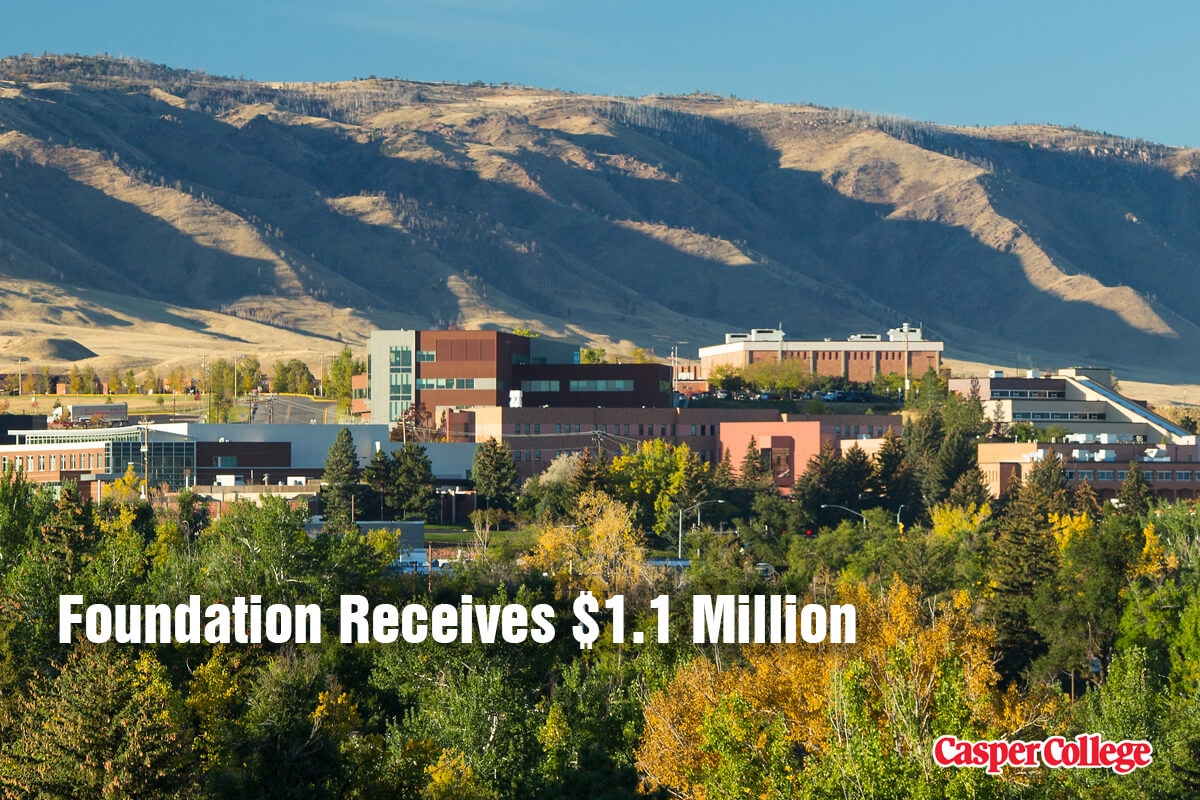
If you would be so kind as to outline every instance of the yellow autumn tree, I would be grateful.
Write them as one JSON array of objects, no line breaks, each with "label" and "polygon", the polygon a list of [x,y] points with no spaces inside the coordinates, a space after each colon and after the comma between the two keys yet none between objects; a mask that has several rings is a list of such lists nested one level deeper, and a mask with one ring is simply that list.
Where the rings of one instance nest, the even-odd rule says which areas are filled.
[{"label": "yellow autumn tree", "polygon": [[[947,780],[928,757],[932,742],[940,732],[968,736],[1015,734],[1045,722],[1054,702],[1000,693],[993,663],[994,633],[974,620],[969,597],[962,593],[938,604],[925,604],[912,588],[897,580],[882,594],[859,584],[840,586],[841,601],[856,607],[858,642],[847,644],[754,645],[743,649],[744,665],[720,673],[708,660],[698,659],[679,669],[669,686],[652,696],[645,707],[645,731],[637,752],[637,763],[649,787],[668,787],[676,796],[705,800],[730,775],[730,762],[753,755],[760,764],[775,763],[775,773],[734,766],[734,775],[757,775],[762,785],[747,786],[748,796],[774,796],[796,781],[831,781],[834,774],[858,783],[866,796],[870,787],[889,780]],[[741,707],[750,718],[745,723],[760,733],[758,754],[715,748],[711,736],[713,714],[726,721]],[[789,751],[806,754],[805,761],[782,764],[763,755],[779,750],[771,736],[781,736]]]},{"label": "yellow autumn tree", "polygon": [[649,585],[653,572],[647,564],[643,536],[635,525],[632,509],[601,491],[587,491],[580,496],[570,523],[554,524],[545,528],[527,559],[529,565],[553,576],[565,597],[580,589],[590,590],[602,600],[613,594],[636,595]]}]

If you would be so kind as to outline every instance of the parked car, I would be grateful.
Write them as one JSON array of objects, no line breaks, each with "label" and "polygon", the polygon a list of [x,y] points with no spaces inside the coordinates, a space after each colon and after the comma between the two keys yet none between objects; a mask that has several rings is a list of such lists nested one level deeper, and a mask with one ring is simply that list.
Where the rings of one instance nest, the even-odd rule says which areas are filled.
[{"label": "parked car", "polygon": [[714,397],[719,400],[726,400],[730,399],[731,395],[729,391],[724,389],[719,389],[714,392]]}]

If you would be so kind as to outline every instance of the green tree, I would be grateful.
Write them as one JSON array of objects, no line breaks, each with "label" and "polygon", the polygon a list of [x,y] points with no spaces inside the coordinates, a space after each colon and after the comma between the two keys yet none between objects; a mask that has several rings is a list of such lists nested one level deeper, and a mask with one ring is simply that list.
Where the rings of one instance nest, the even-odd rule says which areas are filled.
[{"label": "green tree", "polygon": [[271,385],[274,392],[284,393],[312,394],[316,381],[307,364],[299,359],[291,359],[287,361],[276,361],[273,367]]},{"label": "green tree", "polygon": [[1135,461],[1130,464],[1127,476],[1122,483],[1117,495],[1117,501],[1114,505],[1119,515],[1129,518],[1140,518],[1147,514],[1153,501],[1153,489],[1146,480],[1143,471]]},{"label": "green tree", "polygon": [[602,348],[584,348],[581,353],[581,364],[601,364],[606,362],[606,350]]},{"label": "green tree", "polygon": [[517,470],[507,443],[498,443],[494,437],[490,437],[485,441],[477,446],[474,457],[471,476],[476,492],[484,501],[484,507],[510,510],[515,500],[517,484]]},{"label": "green tree", "polygon": [[755,437],[751,436],[744,456],[741,463],[738,478],[738,487],[744,489],[755,491],[774,490],[775,486],[773,477],[768,466],[764,461],[764,456],[761,452],[756,441]]},{"label": "green tree", "polygon": [[348,408],[352,395],[352,377],[365,371],[366,367],[363,361],[354,358],[350,346],[345,346],[330,362],[328,378],[324,383],[325,395],[329,398],[336,400],[339,409]]},{"label": "green tree", "polygon": [[577,496],[589,491],[608,491],[611,487],[612,478],[611,463],[605,451],[601,449],[594,458],[590,450],[585,448],[580,455],[570,479],[570,490],[572,495]]},{"label": "green tree", "polygon": [[1061,461],[1056,454],[1051,453],[1034,465],[1025,481],[1011,492],[1007,512],[1000,525],[998,537],[993,548],[992,576],[993,590],[987,609],[988,618],[996,628],[997,643],[1001,654],[997,669],[1005,680],[1016,679],[1047,651],[1047,645],[1043,635],[1037,630],[1033,602],[1042,585],[1054,578],[1059,566],[1058,549],[1050,530],[1050,514],[1065,514],[1071,508]]},{"label": "green tree", "polygon": [[337,532],[345,532],[354,528],[354,519],[362,509],[356,507],[356,493],[359,482],[359,464],[351,433],[348,428],[343,427],[339,431],[326,457],[323,476],[324,485],[321,492],[326,527]]},{"label": "green tree", "polygon": [[380,457],[382,451],[376,454],[363,476],[368,484],[381,493],[387,506],[400,514],[403,519],[431,520],[437,505],[436,482],[432,472],[432,463],[423,446],[410,440],[399,450],[393,450],[390,456]]},{"label": "green tree", "polygon": [[101,647],[82,642],[76,646],[56,678],[42,678],[34,684],[11,739],[0,754],[0,782],[15,796],[51,798],[166,798],[187,796],[199,777],[185,708],[177,691],[172,687],[165,669],[148,650],[138,654],[115,647]]}]

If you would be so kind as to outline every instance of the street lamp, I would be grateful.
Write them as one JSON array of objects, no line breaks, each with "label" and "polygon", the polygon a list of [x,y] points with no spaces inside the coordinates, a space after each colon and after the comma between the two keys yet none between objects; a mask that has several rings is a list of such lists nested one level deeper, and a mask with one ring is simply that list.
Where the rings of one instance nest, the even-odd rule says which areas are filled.
[{"label": "street lamp", "polygon": [[898,509],[896,515],[896,520],[898,529],[902,521],[900,521],[901,513],[905,505],[901,504]]},{"label": "street lamp", "polygon": [[[686,508],[680,509],[679,514],[678,541],[678,559],[682,561],[683,521],[683,514],[692,510],[698,509],[707,504],[724,504],[725,500],[706,500],[695,504]],[[700,515],[698,511],[697,525],[699,525],[700,521]]]},{"label": "street lamp", "polygon": [[864,529],[866,529],[868,524],[867,519],[861,512],[840,505],[830,504],[822,504],[821,509],[830,508],[837,508],[852,514],[862,519],[864,525]]}]

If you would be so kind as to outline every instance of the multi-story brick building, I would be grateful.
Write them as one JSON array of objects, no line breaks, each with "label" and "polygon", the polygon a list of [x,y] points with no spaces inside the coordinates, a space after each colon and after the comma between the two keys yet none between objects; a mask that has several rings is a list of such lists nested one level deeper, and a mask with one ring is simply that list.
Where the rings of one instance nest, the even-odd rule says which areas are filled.
[{"label": "multi-story brick building", "polygon": [[580,364],[580,346],[538,337],[533,338],[493,331],[451,331],[381,330],[372,332],[368,353],[368,374],[354,377],[352,412],[377,424],[393,424],[411,407],[422,405],[439,418],[442,410],[462,407],[523,405],[578,406],[667,407],[671,405],[670,368],[660,364]]},{"label": "multi-story brick building", "polygon": [[706,462],[717,463],[728,449],[736,468],[748,449],[751,435],[767,464],[786,464],[787,473],[777,472],[777,486],[786,491],[825,442],[833,442],[836,448],[843,439],[883,437],[889,427],[899,433],[902,424],[899,416],[867,415],[789,415],[772,408],[723,409],[719,408],[573,408],[535,407],[513,408],[493,406],[458,410],[447,420],[453,437],[477,442],[493,438],[508,445],[522,480],[543,471],[557,455],[592,449],[618,454],[624,446],[636,447],[639,442],[660,438],[674,445],[685,444]]},{"label": "multi-story brick building", "polygon": [[794,341],[785,339],[784,332],[778,329],[755,329],[748,333],[727,333],[725,344],[699,348],[702,375],[711,376],[715,367],[724,366],[741,369],[756,363],[781,363],[790,361],[802,364],[809,374],[841,378],[860,383],[869,383],[877,376],[893,373],[915,379],[930,369],[940,370],[944,342],[924,340],[922,330],[906,325],[890,330],[886,336],[878,334],[857,334],[846,340]]},{"label": "multi-story brick building", "polygon": [[1054,453],[1060,458],[1069,484],[1075,487],[1085,482],[1090,484],[1103,501],[1115,498],[1132,464],[1136,464],[1159,497],[1169,500],[1194,500],[1200,491],[1200,452],[1195,444],[1170,444],[1150,445],[1119,441],[1109,442],[1011,443],[981,443],[978,447],[978,465],[993,496],[1002,496],[1026,477],[1033,465]]}]

